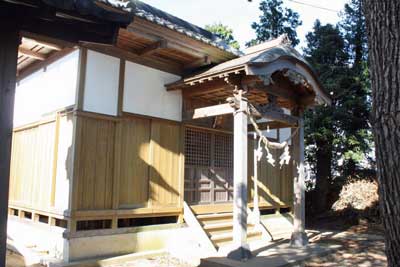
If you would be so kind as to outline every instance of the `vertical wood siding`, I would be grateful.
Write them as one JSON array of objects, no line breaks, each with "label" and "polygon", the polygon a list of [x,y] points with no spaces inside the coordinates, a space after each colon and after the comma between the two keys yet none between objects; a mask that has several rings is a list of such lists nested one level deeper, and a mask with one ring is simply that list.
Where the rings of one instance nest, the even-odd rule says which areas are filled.
[{"label": "vertical wood siding", "polygon": [[10,201],[29,207],[40,209],[46,209],[50,206],[51,194],[51,185],[53,169],[54,136],[55,126],[55,122],[51,122],[21,131],[15,132],[13,137],[11,170],[10,179]]},{"label": "vertical wood siding", "polygon": [[[123,119],[117,119],[78,114],[76,120],[76,148],[73,188],[74,211],[146,208],[181,207],[183,199],[183,142],[185,132],[182,125],[161,120],[136,117],[127,117]],[[10,184],[10,197],[11,203],[34,209],[46,210],[52,207],[60,192],[58,184],[59,177],[69,180],[72,166],[68,161],[73,157],[69,153],[72,144],[64,142],[63,127],[72,118],[63,117],[57,121],[53,120],[14,132]],[[282,169],[269,165],[264,157],[259,167],[259,192],[260,204],[269,206],[292,205],[293,186],[292,165],[285,165]],[[252,202],[253,188],[253,141],[249,139],[248,161],[249,177],[249,202]],[[279,158],[281,151],[272,151],[275,159]],[[57,132],[59,135],[59,146],[55,145]],[[63,143],[69,147],[60,148]],[[61,172],[67,167],[67,173]]]},{"label": "vertical wood siding", "polygon": [[55,119],[50,119],[17,129],[13,133],[12,154],[10,180],[10,204],[32,209],[44,211],[57,211],[56,199],[57,183],[61,178],[58,178],[63,169],[70,173],[70,168],[69,155],[62,154],[59,158],[59,151],[69,151],[70,144],[63,142],[59,142],[59,139],[67,138],[68,133],[60,132],[70,119],[69,115],[56,115]]},{"label": "vertical wood siding", "polygon": [[90,210],[95,209],[112,209],[112,189],[113,173],[114,145],[115,123],[112,121],[95,119],[93,118],[80,117],[80,126],[78,129],[77,136],[81,145],[77,148],[78,157],[75,180],[78,200],[77,201],[78,209]]},{"label": "vertical wood siding", "polygon": [[[263,157],[261,161],[258,166],[259,194],[260,204],[263,204],[275,206],[279,206],[283,205],[288,206],[292,206],[293,184],[292,164],[285,165],[280,168],[279,162],[279,158],[283,150],[271,150],[272,155],[276,161],[274,166],[267,162],[264,151]],[[253,153],[250,154],[253,156]]]},{"label": "vertical wood siding", "polygon": [[121,120],[87,117],[78,115],[79,125],[77,140],[78,147],[75,181],[75,196],[76,210],[105,210],[115,208],[148,208],[177,207],[181,206],[182,193],[181,186],[181,139],[181,126],[177,124],[160,120],[132,117],[128,117]]},{"label": "vertical wood siding", "polygon": [[167,124],[160,121],[153,121],[151,129],[151,141],[150,145],[151,153],[150,180],[150,198],[152,206],[178,206],[179,202],[180,190],[180,177],[179,173],[180,161],[180,135],[181,133],[179,125],[173,124]]},{"label": "vertical wood siding", "polygon": [[126,120],[121,123],[122,130],[121,133],[121,139],[116,141],[121,143],[120,170],[119,193],[119,207],[124,208],[146,207],[149,196],[149,181],[150,153],[149,149],[150,145],[150,130],[151,124],[149,119],[138,119],[132,120]]}]

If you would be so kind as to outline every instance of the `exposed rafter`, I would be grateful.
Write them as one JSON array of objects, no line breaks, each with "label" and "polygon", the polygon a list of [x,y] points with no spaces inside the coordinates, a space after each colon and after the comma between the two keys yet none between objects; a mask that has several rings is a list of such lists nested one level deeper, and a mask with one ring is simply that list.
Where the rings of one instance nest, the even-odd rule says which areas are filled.
[{"label": "exposed rafter", "polygon": [[74,48],[66,48],[64,49],[56,52],[47,57],[45,60],[35,62],[22,70],[20,70],[17,77],[17,81],[19,81],[23,79],[36,71],[37,71],[54,62],[68,54],[75,50]]},{"label": "exposed rafter", "polygon": [[38,41],[40,40],[25,38],[26,37],[22,38],[22,42],[24,42],[26,40],[35,42],[36,44],[50,49],[52,50],[61,51],[62,49],[62,47],[58,45],[50,43],[43,41]]},{"label": "exposed rafter", "polygon": [[168,47],[168,43],[166,40],[162,39],[160,39],[152,44],[137,52],[137,54],[141,56],[150,55],[156,52],[160,49],[164,49]]},{"label": "exposed rafter", "polygon": [[47,58],[46,55],[21,47],[18,50],[19,54],[21,54],[28,57],[39,60],[43,61],[44,60]]},{"label": "exposed rafter", "polygon": [[204,56],[203,58],[199,59],[198,60],[184,66],[184,68],[188,70],[199,67],[204,66],[206,66],[212,64],[211,58],[208,56]]}]

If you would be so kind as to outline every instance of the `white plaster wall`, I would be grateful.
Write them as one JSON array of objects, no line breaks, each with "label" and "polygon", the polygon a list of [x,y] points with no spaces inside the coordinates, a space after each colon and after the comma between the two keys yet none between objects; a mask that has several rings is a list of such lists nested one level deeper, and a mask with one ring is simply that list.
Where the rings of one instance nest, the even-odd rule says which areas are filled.
[{"label": "white plaster wall", "polygon": [[73,136],[73,118],[72,114],[68,114],[70,115],[65,116],[60,119],[60,126],[59,130],[60,136],[58,146],[57,165],[55,195],[55,209],[62,212],[69,209],[69,191],[71,183],[70,182],[72,178],[72,156],[73,148],[72,150]]},{"label": "white plaster wall", "polygon": [[87,58],[86,73],[84,91],[84,96],[83,109],[87,111],[117,116],[118,99],[119,71],[120,59],[93,51],[88,50]]},{"label": "white plaster wall", "polygon": [[168,73],[131,62],[126,62],[125,79],[123,102],[123,111],[132,113],[145,115],[178,121],[181,121],[182,115],[182,97],[180,91],[167,92],[164,85],[181,79],[179,76]]},{"label": "white plaster wall", "polygon": [[14,126],[16,127],[39,120],[44,114],[75,104],[75,100],[77,79],[78,62],[79,54],[77,50],[68,55],[51,64],[45,69],[40,70],[17,83],[16,90],[14,113]]}]

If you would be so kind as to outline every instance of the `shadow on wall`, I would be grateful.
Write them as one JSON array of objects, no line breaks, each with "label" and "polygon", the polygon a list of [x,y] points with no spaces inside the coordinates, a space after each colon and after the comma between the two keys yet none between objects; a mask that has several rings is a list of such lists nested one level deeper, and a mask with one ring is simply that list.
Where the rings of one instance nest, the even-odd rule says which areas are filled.
[{"label": "shadow on wall", "polygon": [[[180,152],[180,125],[165,125],[161,122],[156,122],[146,119],[140,119],[134,118],[116,122],[83,117],[77,117],[80,125],[77,134],[80,141],[77,153],[78,160],[75,167],[78,186],[77,190],[78,200],[78,210],[112,209],[115,190],[114,176],[119,174],[119,185],[117,189],[119,193],[118,207],[124,209],[138,208],[152,206],[158,207],[169,206],[178,206],[179,198]],[[120,160],[115,160],[116,155]],[[73,149],[69,149],[72,154]]]}]

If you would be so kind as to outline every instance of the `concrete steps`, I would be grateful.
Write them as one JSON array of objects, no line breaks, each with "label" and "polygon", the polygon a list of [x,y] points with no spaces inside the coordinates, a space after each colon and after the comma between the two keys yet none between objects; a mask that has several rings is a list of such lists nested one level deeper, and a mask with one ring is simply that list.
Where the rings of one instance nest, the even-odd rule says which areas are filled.
[{"label": "concrete steps", "polygon": [[[216,248],[220,249],[225,246],[229,246],[233,240],[232,232],[233,228],[233,214],[230,212],[226,212],[224,213],[202,214],[196,216],[201,225]],[[262,237],[262,232],[253,225],[248,223],[247,235],[249,243],[255,240],[260,240]]]},{"label": "concrete steps", "polygon": [[276,214],[272,215],[262,216],[262,222],[265,227],[271,236],[273,240],[285,239],[289,239],[293,231],[292,217],[288,214]]}]

